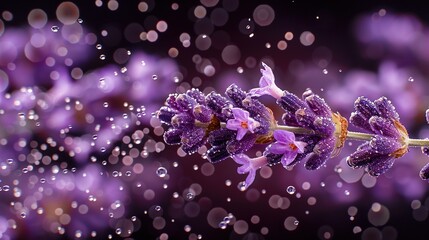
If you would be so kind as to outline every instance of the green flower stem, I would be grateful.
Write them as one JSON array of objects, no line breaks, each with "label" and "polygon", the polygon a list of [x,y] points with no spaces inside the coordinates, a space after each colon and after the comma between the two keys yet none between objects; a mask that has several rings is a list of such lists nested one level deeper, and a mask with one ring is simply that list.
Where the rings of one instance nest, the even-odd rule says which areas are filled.
[{"label": "green flower stem", "polygon": [[[315,134],[313,130],[305,129],[306,128],[297,127],[282,125],[278,125],[274,127],[273,126],[271,130],[284,130],[292,132],[296,134]],[[347,134],[347,140],[351,140],[370,141],[374,136],[374,134],[363,133],[359,132],[348,131]],[[410,147],[429,147],[429,139],[409,139],[407,140],[409,148]],[[226,127],[226,123],[221,123],[221,127]]]}]

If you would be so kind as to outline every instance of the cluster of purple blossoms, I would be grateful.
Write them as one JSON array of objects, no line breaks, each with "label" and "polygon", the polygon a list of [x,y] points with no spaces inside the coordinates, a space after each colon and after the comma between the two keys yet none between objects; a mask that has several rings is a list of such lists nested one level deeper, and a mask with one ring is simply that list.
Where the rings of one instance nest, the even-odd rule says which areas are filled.
[{"label": "cluster of purple blossoms", "polygon": [[[355,101],[355,111],[351,114],[350,123],[370,133],[348,132],[348,121],[338,113],[334,113],[322,98],[308,89],[303,94],[301,98],[276,86],[274,76],[270,67],[263,63],[259,88],[252,89],[247,93],[234,84],[228,87],[224,96],[214,91],[205,96],[200,90],[192,89],[182,94],[171,94],[166,101],[166,105],[157,110],[157,117],[170,127],[164,134],[164,139],[167,144],[180,144],[182,149],[189,154],[196,152],[200,147],[208,143],[210,146],[205,155],[210,162],[215,163],[230,157],[241,166],[236,170],[240,174],[249,174],[241,186],[245,189],[254,181],[257,170],[266,165],[274,165],[280,163],[286,168],[305,160],[305,169],[315,170],[324,165],[329,158],[337,156],[341,150],[347,138],[366,141],[357,150],[347,157],[347,164],[353,168],[364,167],[371,176],[378,176],[385,172],[392,166],[395,159],[401,157],[408,152],[408,146],[426,146],[413,139],[409,139],[406,128],[399,122],[399,116],[391,102],[385,96],[373,101],[361,96]],[[282,117],[284,125],[278,125],[271,110],[262,104],[257,98],[263,95],[270,95],[276,99],[276,103],[285,111]],[[256,144],[267,144],[263,154],[251,159],[245,152],[251,149]],[[429,179],[429,164],[422,169],[420,174],[423,179]],[[429,147],[423,147],[423,152],[429,155]]]},{"label": "cluster of purple blossoms", "polygon": [[382,174],[392,167],[395,159],[404,155],[408,150],[408,145],[409,137],[406,129],[399,121],[399,116],[391,102],[387,98],[382,97],[374,101],[371,101],[364,97],[359,97],[355,102],[355,112],[351,113],[350,123],[358,127],[374,134],[371,140],[364,143],[358,147],[358,149],[347,158],[347,163],[352,167],[366,167],[369,174],[373,176],[378,176]]},{"label": "cluster of purple blossoms", "polygon": [[[161,107],[157,112],[158,118],[171,127],[164,134],[164,139],[167,144],[180,144],[183,151],[189,154],[195,153],[200,147],[208,142],[211,146],[206,155],[209,160],[214,163],[225,159],[232,155],[242,153],[248,150],[257,142],[265,141],[263,138],[268,132],[273,120],[270,110],[257,100],[251,98],[236,85],[231,85],[226,91],[225,96],[212,92],[207,95],[196,89],[192,89],[182,94],[171,94],[166,101],[166,106]],[[225,127],[221,127],[221,123],[225,123]]]}]

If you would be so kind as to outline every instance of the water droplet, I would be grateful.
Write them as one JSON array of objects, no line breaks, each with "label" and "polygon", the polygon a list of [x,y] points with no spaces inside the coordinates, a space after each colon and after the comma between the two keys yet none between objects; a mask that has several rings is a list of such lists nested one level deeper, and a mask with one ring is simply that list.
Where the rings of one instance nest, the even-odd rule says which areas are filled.
[{"label": "water droplet", "polygon": [[26,218],[27,214],[25,212],[21,212],[20,216],[22,217],[20,218]]},{"label": "water droplet", "polygon": [[158,78],[158,76],[154,74],[153,76],[152,74],[152,79],[155,80],[159,79]]},{"label": "water droplet", "polygon": [[156,172],[156,173],[159,177],[163,178],[165,177],[167,173],[167,169],[163,167],[159,167]]},{"label": "water droplet", "polygon": [[83,19],[79,18],[78,17],[77,21],[79,24],[83,23]]},{"label": "water droplet", "polygon": [[156,210],[154,211],[160,211],[162,209],[161,206],[157,205],[157,207],[156,205],[154,209]]},{"label": "water droplet", "polygon": [[190,192],[189,191],[186,195],[186,199],[189,200],[190,200],[194,199],[195,195],[194,193]]},{"label": "water droplet", "polygon": [[413,77],[409,77],[408,80],[410,82],[414,82],[414,78]]},{"label": "water droplet", "polygon": [[2,188],[2,190],[6,192],[10,190],[10,186],[8,185],[4,185]]},{"label": "water droplet", "polygon": [[349,190],[345,190],[344,193],[347,197],[348,196],[350,195],[350,191]]},{"label": "water droplet", "polygon": [[293,194],[296,192],[296,188],[293,186],[288,186],[286,190],[287,190],[288,193],[292,195]]},{"label": "water droplet", "polygon": [[121,228],[117,228],[115,232],[116,232],[116,234],[120,235],[122,232]]},{"label": "water droplet", "polygon": [[335,165],[334,171],[338,173],[341,173],[343,169],[342,168],[341,166],[337,165],[336,167]]},{"label": "water droplet", "polygon": [[322,70],[323,74],[326,74],[324,75],[328,74],[328,70],[327,69],[324,69]]},{"label": "water droplet", "polygon": [[127,68],[126,67],[122,67],[121,69],[121,73],[123,73],[127,72]]},{"label": "water droplet", "polygon": [[52,26],[51,29],[52,32],[58,32],[60,28],[57,26]]},{"label": "water droplet", "polygon": [[223,221],[222,220],[219,224],[219,228],[224,229],[228,228],[227,227],[227,223]]},{"label": "water droplet", "polygon": [[12,159],[7,159],[7,164],[11,165],[12,163],[13,165],[14,160]]},{"label": "water droplet", "polygon": [[135,222],[137,219],[137,217],[136,216],[132,216],[131,219],[131,221]]},{"label": "water droplet", "polygon": [[105,54],[102,54],[99,56],[100,60],[105,60],[106,58]]},{"label": "water droplet", "polygon": [[295,220],[294,223],[295,226],[299,225],[299,221],[297,220]]},{"label": "water droplet", "polygon": [[247,190],[247,186],[245,182],[243,181],[242,181],[238,183],[237,187],[240,191],[244,191]]},{"label": "water droplet", "polygon": [[101,50],[102,49],[102,45],[101,44],[97,44],[96,47],[96,49]]},{"label": "water droplet", "polygon": [[106,82],[104,78],[100,78],[98,83],[98,87],[101,89],[104,89],[106,86]]}]

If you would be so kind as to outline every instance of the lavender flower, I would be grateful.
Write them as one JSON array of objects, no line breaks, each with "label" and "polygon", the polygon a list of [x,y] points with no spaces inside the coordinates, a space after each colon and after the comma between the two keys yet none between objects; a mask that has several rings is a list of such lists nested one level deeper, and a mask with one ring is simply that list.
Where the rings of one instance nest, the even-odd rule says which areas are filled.
[{"label": "lavender flower", "polygon": [[274,118],[271,111],[256,99],[250,97],[246,92],[241,89],[237,85],[233,84],[227,88],[225,93],[226,97],[224,97],[219,94],[213,92],[206,96],[207,105],[219,120],[226,123],[225,128],[215,129],[208,134],[208,143],[212,146],[207,152],[206,156],[212,162],[218,162],[225,159],[230,156],[242,153],[248,150],[257,143],[264,143],[272,141],[270,127],[274,125]]},{"label": "lavender flower", "polygon": [[[420,174],[421,179],[425,180],[429,179],[429,163],[427,163],[420,171],[419,176]],[[429,156],[429,147],[426,146],[421,148],[423,153]],[[429,109],[427,109],[425,113],[426,122],[429,123]]]},{"label": "lavender flower", "polygon": [[181,144],[182,149],[187,153],[191,154],[197,151],[199,147],[200,147],[206,143],[207,139],[206,129],[219,123],[213,120],[212,111],[206,106],[205,97],[203,93],[196,89],[192,89],[183,94],[171,94],[166,101],[166,106],[161,107],[156,113],[157,117],[163,122],[171,127],[164,133],[164,141],[168,144]]},{"label": "lavender flower", "polygon": [[248,175],[244,183],[244,188],[248,188],[253,182],[255,180],[256,172],[257,170],[266,165],[267,165],[267,158],[266,156],[262,156],[255,158],[250,158],[245,154],[239,154],[231,156],[236,163],[243,165],[236,170],[240,174],[244,174],[248,173]]},{"label": "lavender flower", "polygon": [[277,99],[278,99],[283,95],[283,91],[275,85],[275,78],[271,68],[269,66],[262,62],[264,69],[261,69],[262,76],[260,79],[259,84],[259,88],[255,88],[250,90],[249,93],[250,95],[258,97],[262,95],[266,95],[267,94],[272,96]]},{"label": "lavender flower", "polygon": [[295,136],[292,132],[281,130],[275,130],[274,133],[274,137],[276,140],[276,142],[267,147],[267,151],[272,152],[270,153],[282,155],[281,162],[283,166],[287,166],[294,160],[298,153],[303,153],[307,143],[300,141],[295,141]]},{"label": "lavender flower", "polygon": [[234,116],[234,119],[230,119],[227,121],[226,128],[232,130],[236,130],[237,132],[236,140],[241,140],[248,131],[252,133],[254,133],[254,129],[260,126],[259,122],[255,121],[253,118],[249,117],[249,112],[241,109],[239,108],[231,108],[232,112]]},{"label": "lavender flower", "polygon": [[347,159],[347,163],[352,167],[366,167],[370,175],[377,176],[386,172],[394,164],[394,159],[403,156],[408,150],[408,134],[406,129],[399,121],[399,116],[391,102],[386,97],[381,97],[373,102],[364,97],[359,97],[355,102],[355,112],[351,113],[350,121],[353,125],[375,134],[371,140],[364,143],[353,153]]},{"label": "lavender flower", "polygon": [[281,161],[286,166],[291,166],[304,159],[306,160],[305,167],[310,170],[317,169],[325,163],[327,159],[338,154],[344,143],[347,132],[347,121],[338,113],[332,113],[330,108],[323,99],[308,89],[303,94],[303,100],[288,91],[284,91],[283,96],[276,101],[285,111],[282,118],[285,124],[289,126],[294,126],[303,128],[307,131],[297,135],[296,139],[300,142],[305,142],[305,144],[300,144],[299,152],[297,150],[295,159],[290,158],[280,158],[276,147],[271,146],[267,148],[264,154],[270,156],[268,160],[270,164],[275,164]]}]

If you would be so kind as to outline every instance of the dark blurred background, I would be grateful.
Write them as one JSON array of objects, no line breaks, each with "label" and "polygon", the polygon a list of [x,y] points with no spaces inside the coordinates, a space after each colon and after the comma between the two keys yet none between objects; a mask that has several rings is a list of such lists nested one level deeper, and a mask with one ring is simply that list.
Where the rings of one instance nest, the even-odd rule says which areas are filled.
[{"label": "dark blurred background", "polygon": [[[206,93],[214,90],[221,93],[233,82],[245,91],[258,86],[262,61],[272,67],[278,86],[300,96],[305,89],[310,88],[325,99],[333,110],[348,118],[353,109],[354,100],[363,94],[373,100],[382,96],[388,97],[396,107],[412,138],[425,138],[429,135],[424,114],[429,105],[428,83],[429,71],[429,5],[423,1],[258,1],[220,0],[180,1],[133,1],[97,0],[93,1],[32,1],[28,2],[4,1],[0,4],[0,89],[2,93],[0,104],[1,139],[0,202],[0,239],[23,239],[197,239],[427,239],[429,206],[428,183],[420,179],[419,172],[428,160],[417,147],[412,149],[385,174],[377,178],[370,177],[363,169],[349,169],[344,158],[358,146],[358,142],[347,143],[341,154],[316,171],[307,171],[301,163],[287,170],[279,166],[262,168],[249,190],[241,192],[236,185],[246,177],[236,173],[237,165],[231,159],[212,165],[202,158],[204,148],[189,157],[176,146],[164,145],[162,137],[165,128],[151,114],[162,106],[169,93],[184,92],[194,86]],[[267,96],[261,99],[280,117],[281,109]]]}]

